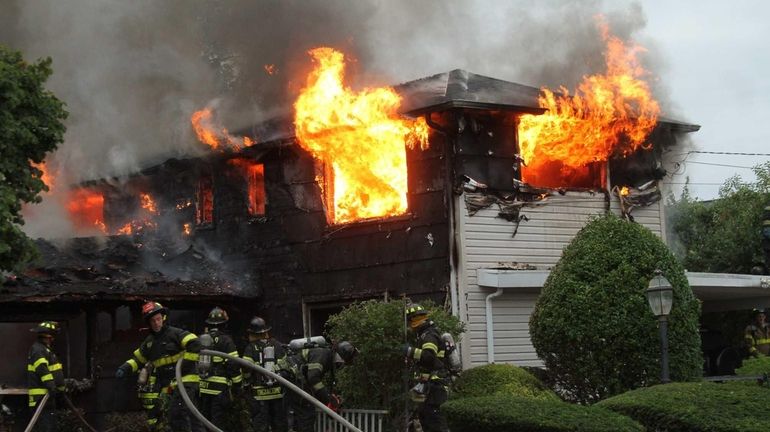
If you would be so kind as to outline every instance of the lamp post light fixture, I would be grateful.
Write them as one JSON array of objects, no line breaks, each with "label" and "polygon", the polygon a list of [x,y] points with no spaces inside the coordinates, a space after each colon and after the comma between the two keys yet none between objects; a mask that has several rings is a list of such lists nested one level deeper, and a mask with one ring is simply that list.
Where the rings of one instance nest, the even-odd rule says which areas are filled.
[{"label": "lamp post light fixture", "polygon": [[663,276],[662,271],[656,269],[647,289],[645,293],[652,312],[659,319],[659,330],[661,342],[661,354],[662,358],[661,365],[661,382],[666,383],[670,382],[669,376],[668,353],[668,337],[667,333],[668,321],[667,319],[672,307],[673,299],[673,288],[669,281]]}]

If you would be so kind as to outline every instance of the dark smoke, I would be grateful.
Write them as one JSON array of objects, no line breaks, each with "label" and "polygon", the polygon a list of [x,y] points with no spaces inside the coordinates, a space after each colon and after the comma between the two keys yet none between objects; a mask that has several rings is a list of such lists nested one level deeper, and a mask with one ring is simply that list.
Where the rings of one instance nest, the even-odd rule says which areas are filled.
[{"label": "dark smoke", "polygon": [[[66,140],[52,159],[66,171],[71,181],[126,174],[169,157],[200,154],[207,150],[195,139],[189,124],[189,116],[215,99],[221,99],[219,117],[231,131],[291,110],[291,104],[311,66],[307,50],[324,44],[343,50],[353,61],[348,68],[351,86],[394,84],[458,68],[527,85],[574,88],[584,74],[603,72],[603,44],[596,26],[596,15],[604,14],[612,32],[624,39],[634,38],[650,49],[644,59],[647,68],[658,74],[663,63],[652,41],[642,37],[646,17],[637,3],[590,1],[565,1],[325,0],[235,1],[213,0],[104,0],[97,2],[89,0],[3,0],[0,22],[0,43],[22,51],[27,59],[52,56],[54,71],[49,87],[69,106]],[[659,82],[651,82],[659,99],[667,93]],[[264,65],[275,65],[277,73],[269,76]]]}]

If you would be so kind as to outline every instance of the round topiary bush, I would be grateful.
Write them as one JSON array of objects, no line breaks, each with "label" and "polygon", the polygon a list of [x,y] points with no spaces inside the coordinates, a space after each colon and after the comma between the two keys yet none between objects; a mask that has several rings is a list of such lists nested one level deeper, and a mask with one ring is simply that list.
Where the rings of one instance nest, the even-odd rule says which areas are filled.
[{"label": "round topiary bush", "polygon": [[538,399],[560,401],[559,397],[530,373],[519,367],[507,364],[492,364],[473,368],[463,372],[453,385],[450,395],[451,399],[484,396],[500,393]]},{"label": "round topiary bush", "polygon": [[533,345],[565,398],[581,402],[594,402],[625,391],[658,382],[660,374],[660,343],[657,322],[648,305],[645,293],[655,269],[661,269],[674,288],[674,303],[669,319],[670,379],[677,381],[693,380],[701,375],[702,359],[698,329],[699,303],[693,296],[682,267],[663,242],[647,228],[609,214],[590,221],[564,250],[563,255],[547,279],[530,320],[530,328]]},{"label": "round topiary bush", "polygon": [[632,419],[605,409],[593,406],[581,406],[560,401],[535,399],[498,393],[497,395],[450,400],[442,405],[441,411],[446,417],[449,429],[453,431],[496,432],[524,431],[534,432],[641,432],[645,429]]},{"label": "round topiary bush", "polygon": [[650,431],[707,432],[735,432],[766,431],[770,429],[770,412],[767,408],[770,397],[770,390],[755,384],[749,385],[735,382],[722,384],[705,382],[673,383],[635,390],[605,400],[596,405],[629,416],[645,426]]}]

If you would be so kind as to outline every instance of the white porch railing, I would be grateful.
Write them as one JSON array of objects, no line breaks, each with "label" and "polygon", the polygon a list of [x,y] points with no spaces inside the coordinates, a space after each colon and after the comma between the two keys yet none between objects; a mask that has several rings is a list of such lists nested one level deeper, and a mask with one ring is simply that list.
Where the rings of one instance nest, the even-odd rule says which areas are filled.
[{"label": "white porch railing", "polygon": [[[384,410],[354,409],[342,409],[339,414],[363,432],[384,432],[385,425],[385,421],[388,411]],[[343,432],[347,431],[344,425],[336,421],[329,416],[318,410],[316,420],[316,431],[321,432]]]}]

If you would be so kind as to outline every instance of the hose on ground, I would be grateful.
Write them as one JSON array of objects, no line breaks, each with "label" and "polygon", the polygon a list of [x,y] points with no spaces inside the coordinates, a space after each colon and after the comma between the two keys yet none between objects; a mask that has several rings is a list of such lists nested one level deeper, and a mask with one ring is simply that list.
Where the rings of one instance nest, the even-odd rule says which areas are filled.
[{"label": "hose on ground", "polygon": [[[221,352],[205,349],[198,354],[222,357],[238,364],[242,367],[246,367],[268,376],[276,380],[290,390],[296,393],[353,432],[362,432],[362,431],[312,396],[290,381],[279,375],[260,366],[236,356]],[[184,359],[181,358],[177,361],[175,370],[177,387],[183,400],[192,414],[206,426],[210,430],[214,432],[223,432],[200,413],[190,399],[185,387],[182,382],[181,365]]]}]

